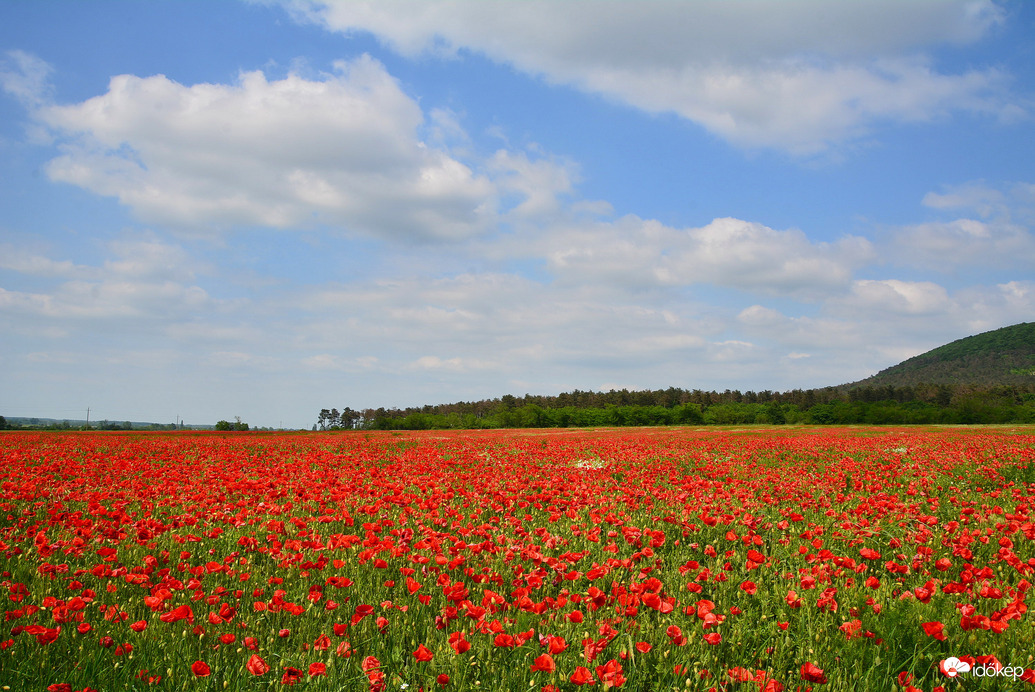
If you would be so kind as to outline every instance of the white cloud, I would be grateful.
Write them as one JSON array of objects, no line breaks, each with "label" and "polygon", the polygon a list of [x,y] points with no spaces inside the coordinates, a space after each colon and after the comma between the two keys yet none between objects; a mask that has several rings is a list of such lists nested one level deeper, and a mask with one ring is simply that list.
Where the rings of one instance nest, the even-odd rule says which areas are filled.
[{"label": "white cloud", "polygon": [[33,314],[55,319],[88,319],[135,318],[158,319],[171,313],[195,310],[206,305],[210,298],[203,289],[195,286],[185,286],[171,282],[153,283],[135,283],[123,281],[104,281],[98,282],[70,281],[52,293],[38,293],[0,290],[0,311]]},{"label": "white cloud", "polygon": [[446,371],[459,373],[477,370],[495,369],[499,367],[500,363],[490,360],[454,357],[444,359],[437,356],[426,355],[419,358],[405,367],[413,370]]},{"label": "white cloud", "polygon": [[71,278],[96,273],[89,268],[74,264],[69,260],[55,260],[9,243],[0,243],[0,269],[7,270],[30,276]]},{"label": "white cloud", "polygon": [[943,287],[931,282],[912,282],[889,279],[887,280],[858,280],[853,283],[850,294],[846,297],[836,301],[839,305],[848,306],[861,310],[878,312],[885,316],[890,313],[906,315],[920,315],[943,314],[952,306],[947,292]]},{"label": "white cloud", "polygon": [[715,285],[768,294],[792,295],[812,301],[849,284],[853,271],[875,258],[873,250],[867,239],[851,236],[832,243],[813,243],[800,229],[776,230],[760,224],[732,218],[716,219],[701,228],[675,229],[653,221],[628,216],[616,221],[549,229],[544,238],[532,247],[547,258],[549,268],[563,281],[617,283],[627,287]]},{"label": "white cloud", "polygon": [[455,239],[481,232],[494,212],[496,190],[492,182],[443,150],[429,148],[417,135],[424,118],[419,106],[375,60],[365,57],[336,65],[336,73],[316,82],[293,75],[271,82],[260,72],[244,73],[235,85],[201,84],[186,87],[160,75],[144,78],[124,74],[112,79],[107,93],[78,104],[44,108],[39,115],[52,128],[70,138],[63,155],[49,164],[50,177],[118,198],[143,220],[184,228],[257,225],[284,228],[324,224],[385,237]]},{"label": "white cloud", "polygon": [[601,94],[650,112],[674,112],[741,146],[775,148],[808,155],[868,132],[877,122],[926,120],[959,109],[1011,116],[1020,110],[1001,98],[1005,77],[992,68],[956,74],[939,73],[922,53],[925,48],[964,44],[980,40],[1003,19],[1003,11],[990,0],[861,1],[826,3],[819,9],[814,2],[674,2],[600,3],[582,2],[519,2],[514,3],[284,0],[296,16],[340,32],[370,31],[405,56],[431,53],[450,56],[466,48],[550,81]]},{"label": "white cloud", "polygon": [[950,187],[943,193],[930,192],[925,195],[922,201],[923,205],[930,208],[942,210],[965,209],[973,209],[981,216],[986,218],[1002,208],[1006,198],[1002,191],[982,183],[973,182],[962,185]]},{"label": "white cloud", "polygon": [[857,348],[863,340],[865,329],[853,321],[837,317],[813,316],[789,317],[777,310],[759,305],[753,305],[740,311],[736,318],[737,322],[745,327],[747,334],[757,339],[763,338],[779,343],[782,347],[798,349],[811,348],[821,345],[826,353]]},{"label": "white cloud", "polygon": [[1035,280],[1016,280],[990,286],[975,286],[960,290],[952,296],[960,307],[960,316],[969,329],[970,334],[986,331],[1007,325],[1032,321],[1032,317],[1035,313]]},{"label": "white cloud", "polygon": [[52,90],[48,81],[52,68],[46,62],[35,56],[20,50],[11,50],[6,53],[6,57],[0,60],[0,87],[28,108],[35,109],[49,102],[52,95]]},{"label": "white cloud", "polygon": [[736,319],[746,335],[792,358],[797,354],[808,353],[810,365],[798,364],[794,366],[801,378],[815,363],[815,372],[827,372],[828,382],[857,380],[909,358],[959,338],[1030,320],[1035,311],[1035,281],[1015,281],[988,286],[974,286],[950,292],[935,283],[892,280],[861,280],[853,283],[850,293],[833,297],[822,306],[818,316],[789,316],[772,308],[756,305],[743,309]]},{"label": "white cloud", "polygon": [[277,358],[240,351],[218,351],[210,354],[205,358],[205,364],[219,368],[244,369],[251,370],[268,370],[277,369],[279,364]]},{"label": "white cloud", "polygon": [[35,316],[57,320],[84,320],[125,318],[151,320],[181,316],[217,305],[204,289],[192,284],[195,262],[182,248],[151,239],[123,239],[110,242],[106,247],[114,256],[99,266],[77,265],[65,260],[57,261],[44,256],[16,250],[0,261],[0,267],[26,275],[58,279],[62,282],[48,289],[33,291],[11,291],[0,288],[0,312]]},{"label": "white cloud", "polygon": [[947,271],[1020,268],[1029,269],[1035,265],[1035,203],[1034,186],[1028,183],[1019,183],[999,188],[978,181],[948,188],[943,192],[930,192],[923,199],[923,205],[940,212],[964,214],[948,220],[934,220],[891,229],[888,257],[896,264],[914,265]]},{"label": "white cloud", "polygon": [[574,192],[574,183],[577,179],[577,172],[574,163],[543,158],[530,159],[526,153],[499,150],[490,162],[490,168],[498,174],[498,184],[503,192],[516,193],[519,201],[514,208],[509,210],[510,215],[525,219],[549,216],[557,213],[561,208],[559,197],[570,195]]},{"label": "white cloud", "polygon": [[685,309],[668,310],[637,299],[592,289],[546,284],[509,274],[469,274],[427,281],[408,280],[325,288],[298,299],[309,315],[305,320],[305,340],[299,346],[317,353],[344,351],[350,357],[376,354],[383,368],[405,367],[448,372],[482,370],[510,376],[540,368],[554,373],[561,364],[579,370],[589,367],[590,361],[632,359],[654,368],[658,362],[704,348],[709,331]]},{"label": "white cloud", "polygon": [[[273,82],[260,72],[243,73],[234,85],[212,84],[181,85],[161,75],[143,78],[127,74],[111,78],[107,93],[77,104],[47,106],[34,115],[63,139],[63,154],[48,164],[50,178],[119,199],[141,220],[200,235],[227,227],[263,226],[281,229],[327,226],[386,239],[419,240],[462,240],[491,230],[502,216],[526,221],[558,212],[562,197],[571,196],[577,173],[574,163],[540,154],[502,150],[485,159],[466,151],[467,138],[454,115],[436,108],[427,123],[418,103],[404,92],[381,64],[367,56],[335,64],[335,73],[313,81],[294,74]],[[464,162],[445,143],[454,142],[458,153],[468,153]]]},{"label": "white cloud", "polygon": [[372,369],[377,365],[378,361],[377,357],[345,358],[329,353],[322,353],[300,359],[302,365],[307,368],[318,371],[359,372]]}]

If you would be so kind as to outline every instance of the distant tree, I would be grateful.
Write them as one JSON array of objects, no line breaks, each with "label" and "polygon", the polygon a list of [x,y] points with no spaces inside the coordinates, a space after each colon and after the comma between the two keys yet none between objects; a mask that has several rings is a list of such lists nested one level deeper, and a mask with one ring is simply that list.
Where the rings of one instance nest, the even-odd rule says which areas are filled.
[{"label": "distant tree", "polygon": [[340,427],[347,429],[354,429],[362,418],[362,414],[358,411],[353,410],[349,407],[345,407],[340,414]]},{"label": "distant tree", "polygon": [[780,425],[786,424],[787,421],[786,416],[781,405],[775,402],[770,402],[765,408],[765,416],[769,419],[770,423]]},{"label": "distant tree", "polygon": [[1,415],[0,416],[0,430],[2,430],[7,429],[8,425],[5,417]]},{"label": "distant tree", "polygon": [[233,425],[229,422],[225,420],[219,420],[215,425],[215,431],[229,431],[233,430]]}]

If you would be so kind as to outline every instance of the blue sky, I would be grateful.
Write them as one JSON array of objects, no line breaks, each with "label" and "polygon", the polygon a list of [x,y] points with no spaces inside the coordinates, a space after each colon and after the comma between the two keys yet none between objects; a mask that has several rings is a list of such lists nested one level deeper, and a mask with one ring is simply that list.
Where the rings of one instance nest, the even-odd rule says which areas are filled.
[{"label": "blue sky", "polygon": [[285,2],[10,2],[0,6],[0,414],[94,419],[211,422],[236,415],[254,425],[309,427],[322,407],[398,407],[522,394],[619,388],[793,389],[851,382],[953,339],[1035,318],[1035,4],[1017,1],[713,2]]}]

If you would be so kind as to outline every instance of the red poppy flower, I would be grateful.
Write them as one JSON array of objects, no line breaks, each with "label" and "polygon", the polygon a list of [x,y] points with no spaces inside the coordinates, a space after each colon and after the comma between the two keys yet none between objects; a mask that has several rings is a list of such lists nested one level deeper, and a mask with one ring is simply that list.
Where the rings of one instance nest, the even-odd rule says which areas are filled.
[{"label": "red poppy flower", "polygon": [[928,622],[922,623],[922,627],[927,635],[941,641],[946,640],[946,635],[943,633],[944,625],[941,621],[934,621],[932,622]]},{"label": "red poppy flower", "polygon": [[747,682],[755,680],[755,673],[749,669],[741,667],[735,667],[728,670],[727,673],[735,682]]},{"label": "red poppy flower", "polygon": [[261,656],[257,654],[253,654],[246,663],[247,670],[254,675],[258,676],[263,675],[269,671],[270,667]]},{"label": "red poppy flower", "polygon": [[517,642],[513,636],[505,633],[499,633],[494,639],[494,644],[496,647],[507,648],[512,648],[518,646]]},{"label": "red poppy flower", "polygon": [[205,677],[210,676],[211,670],[208,664],[200,660],[194,662],[191,666],[192,673],[197,677]]},{"label": "red poppy flower", "polygon": [[463,654],[471,648],[471,644],[464,637],[463,633],[458,631],[451,633],[448,640],[450,645],[454,650],[456,654]]},{"label": "red poppy flower", "polygon": [[536,658],[531,668],[531,671],[537,672],[553,673],[556,669],[556,664],[553,658],[548,654],[542,654]]},{"label": "red poppy flower", "polygon": [[569,678],[570,682],[576,685],[586,685],[595,683],[595,678],[589,669],[582,666],[578,666]]},{"label": "red poppy flower", "polygon": [[281,682],[282,685],[292,686],[302,679],[303,674],[301,670],[293,667],[285,667]]},{"label": "red poppy flower", "polygon": [[311,663],[308,669],[308,675],[311,677],[322,676],[326,676],[326,665],[321,662],[315,662]]},{"label": "red poppy flower", "polygon": [[192,624],[194,623],[194,613],[189,605],[184,604],[160,616],[160,620],[163,622],[170,623],[179,621],[185,619]]},{"label": "red poppy flower", "polygon": [[562,637],[558,635],[550,635],[546,637],[544,642],[548,648],[548,653],[554,655],[559,654],[566,650],[568,646],[567,641]]},{"label": "red poppy flower", "polygon": [[843,623],[839,628],[845,635],[847,639],[850,639],[861,636],[862,621],[858,619],[853,619],[853,620]]},{"label": "red poppy flower", "polygon": [[596,672],[602,683],[607,687],[619,687],[623,685],[626,680],[623,674],[623,669],[620,663],[613,659],[605,664],[596,667]]},{"label": "red poppy flower", "polygon": [[415,659],[420,662],[426,662],[431,661],[433,657],[433,653],[422,644],[421,643],[413,653]]},{"label": "red poppy flower", "polygon": [[50,644],[57,639],[61,630],[60,626],[52,629],[44,627],[42,632],[36,634],[36,639],[39,644],[44,645]]},{"label": "red poppy flower", "polygon": [[826,683],[827,679],[823,670],[811,662],[807,662],[801,666],[800,671],[801,679],[811,682],[822,684]]}]

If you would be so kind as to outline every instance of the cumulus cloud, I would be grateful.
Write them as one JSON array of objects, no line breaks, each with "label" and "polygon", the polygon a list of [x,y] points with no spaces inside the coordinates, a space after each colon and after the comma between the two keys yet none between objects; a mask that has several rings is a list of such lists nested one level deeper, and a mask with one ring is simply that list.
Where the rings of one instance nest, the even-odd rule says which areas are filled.
[{"label": "cumulus cloud", "polygon": [[144,221],[198,234],[230,227],[260,226],[281,229],[330,227],[383,239],[457,241],[490,231],[501,218],[533,219],[558,211],[562,198],[570,196],[578,173],[573,163],[530,152],[502,150],[489,157],[455,155],[447,143],[455,143],[457,152],[466,152],[467,138],[453,114],[435,108],[429,118],[380,63],[366,56],[336,63],[334,73],[310,80],[295,74],[271,82],[262,72],[243,73],[235,84],[179,84],[162,75],[147,77],[121,75],[111,79],[107,93],[77,104],[44,106],[33,115],[61,138],[63,153],[46,167],[50,178],[118,199]]},{"label": "cumulus cloud", "polygon": [[[951,339],[970,332],[972,318],[991,308],[989,319],[1006,319],[1021,312],[1030,300],[1028,286],[1012,286],[1014,305],[1007,306],[1005,288],[950,295],[947,304],[937,302],[944,292],[935,286],[887,282],[852,281],[812,309],[813,315],[791,316],[774,307],[733,300],[728,307],[698,303],[671,286],[637,291],[610,287],[604,282],[542,281],[504,273],[460,275],[440,278],[368,282],[315,288],[293,302],[304,307],[295,331],[303,336],[294,348],[312,354],[308,366],[359,373],[355,365],[363,356],[373,359],[369,370],[385,376],[414,372],[430,374],[445,388],[472,387],[471,373],[476,373],[481,395],[497,395],[502,391],[557,391],[598,386],[601,367],[630,387],[677,386],[711,388],[783,388],[826,385],[863,377],[935,344],[932,339]],[[444,396],[432,389],[427,396],[439,401]],[[778,298],[778,306],[795,305]]]},{"label": "cumulus cloud", "polygon": [[1005,76],[991,68],[955,74],[941,73],[922,52],[927,48],[976,42],[1003,20],[1003,11],[991,0],[839,2],[817,7],[813,2],[645,2],[608,4],[606,12],[589,2],[462,3],[446,2],[283,0],[298,18],[341,32],[369,31],[404,55],[427,53],[451,55],[466,48],[534,75],[618,100],[649,112],[673,112],[740,146],[773,148],[809,155],[863,134],[880,121],[921,121],[959,109],[1012,117],[1021,109],[1004,98]]},{"label": "cumulus cloud", "polygon": [[375,60],[365,57],[337,64],[335,73],[317,81],[293,75],[271,82],[260,71],[242,74],[237,84],[181,85],[161,75],[143,78],[126,74],[111,79],[108,92],[79,104],[47,107],[39,115],[53,130],[66,136],[65,153],[48,165],[51,178],[117,198],[143,220],[178,227],[204,228],[255,225],[282,228],[330,225],[383,237],[458,239],[481,232],[494,212],[496,190],[492,182],[443,150],[427,146],[417,134],[424,120],[419,106]]},{"label": "cumulus cloud", "polygon": [[854,282],[848,296],[837,301],[840,305],[851,306],[860,310],[878,312],[883,315],[893,314],[908,315],[927,315],[944,313],[951,305],[948,294],[943,287],[931,282],[914,282],[889,279],[887,280],[861,280]]},{"label": "cumulus cloud", "polygon": [[69,260],[56,260],[10,243],[0,243],[0,268],[28,276],[72,278],[97,273],[91,268],[78,265]]},{"label": "cumulus cloud", "polygon": [[824,362],[832,377],[842,371],[844,382],[859,379],[955,339],[1030,320],[1035,311],[1035,281],[1013,281],[1000,284],[971,286],[952,291],[931,282],[888,280],[856,280],[847,293],[835,296],[821,306],[818,314],[794,316],[773,308],[757,304],[741,310],[736,319],[745,334],[790,359],[805,353],[819,366]]},{"label": "cumulus cloud", "polygon": [[864,237],[847,236],[833,243],[813,242],[799,229],[777,230],[761,224],[733,218],[719,218],[700,228],[676,229],[651,220],[630,216],[614,221],[552,229],[536,248],[547,258],[549,268],[562,280],[616,283],[631,287],[661,286],[668,287],[710,284],[775,295],[791,295],[811,300],[848,285],[854,270],[875,258],[873,248]]},{"label": "cumulus cloud", "polygon": [[987,218],[1003,208],[1006,197],[1002,191],[980,182],[972,182],[961,185],[949,187],[943,192],[930,192],[925,195],[922,201],[923,205],[933,209],[944,210],[971,209],[983,217]]},{"label": "cumulus cloud", "polygon": [[193,283],[195,263],[182,248],[153,239],[125,239],[110,242],[107,248],[114,255],[99,266],[78,265],[66,260],[54,260],[46,256],[16,251],[0,262],[0,267],[22,274],[61,280],[48,288],[34,291],[13,291],[0,288],[0,313],[17,314],[56,320],[103,320],[123,318],[152,320],[184,316],[217,304],[206,291]]},{"label": "cumulus cloud", "polygon": [[889,258],[896,264],[908,264],[949,271],[1018,268],[1029,268],[1035,265],[1035,186],[1029,183],[1019,183],[998,187],[979,182],[972,182],[961,185],[947,187],[941,192],[929,192],[922,200],[926,207],[954,218],[932,220],[891,229]]},{"label": "cumulus cloud", "polygon": [[52,70],[51,66],[38,57],[20,50],[10,50],[0,61],[0,88],[23,104],[26,108],[35,109],[49,102],[52,95],[52,89],[48,80]]},{"label": "cumulus cloud", "polygon": [[795,353],[821,345],[825,352],[854,349],[861,343],[866,329],[853,321],[834,316],[789,316],[778,310],[756,304],[743,309],[736,317],[736,321],[746,329],[745,334],[755,338],[762,338],[778,343],[787,349],[796,349]]},{"label": "cumulus cloud", "polygon": [[508,215],[520,219],[539,219],[557,214],[562,209],[562,199],[570,197],[574,192],[574,185],[578,178],[577,168],[572,162],[545,158],[530,158],[527,153],[498,150],[489,163],[490,170],[495,173],[500,190],[505,195],[510,194],[517,200],[508,210]]},{"label": "cumulus cloud", "polygon": [[432,280],[415,279],[320,288],[298,300],[308,314],[302,348],[325,354],[328,348],[344,348],[351,358],[376,355],[384,368],[402,367],[449,372],[481,370],[508,376],[541,368],[555,373],[560,364],[580,370],[599,360],[651,363],[703,350],[715,330],[683,306],[668,309],[630,296],[602,295],[597,290],[544,283],[511,274],[468,274]]},{"label": "cumulus cloud", "polygon": [[196,286],[185,286],[171,282],[148,284],[110,280],[99,282],[74,281],[65,283],[52,293],[45,293],[10,291],[0,288],[0,312],[22,313],[57,319],[157,318],[170,313],[198,309],[209,301],[208,293]]}]

